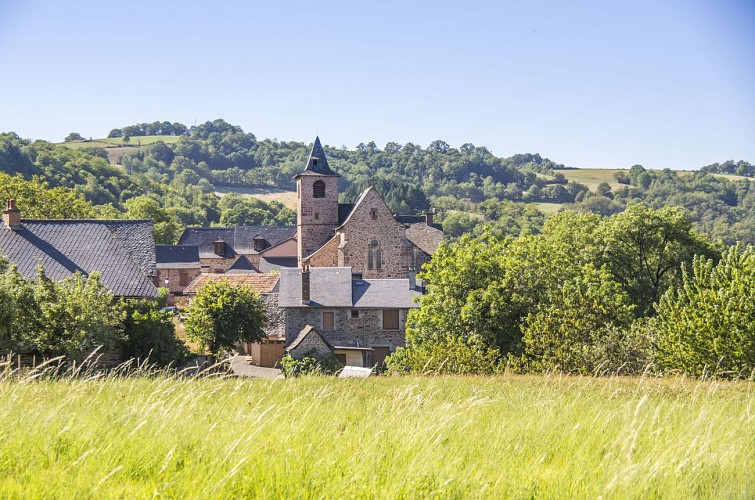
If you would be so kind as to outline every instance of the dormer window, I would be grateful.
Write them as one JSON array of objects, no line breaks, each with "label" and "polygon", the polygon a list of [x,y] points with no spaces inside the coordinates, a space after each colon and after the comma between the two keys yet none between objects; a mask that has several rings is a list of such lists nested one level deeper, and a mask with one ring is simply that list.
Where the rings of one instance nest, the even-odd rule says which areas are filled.
[{"label": "dormer window", "polygon": [[265,247],[265,240],[262,238],[254,238],[254,250],[258,252],[263,250]]},{"label": "dormer window", "polygon": [[312,158],[312,165],[313,167],[317,167],[318,161],[318,159],[316,158]]},{"label": "dormer window", "polygon": [[313,197],[316,198],[325,198],[325,182],[319,180],[313,183]]},{"label": "dormer window", "polygon": [[225,243],[224,241],[219,239],[214,242],[214,253],[217,255],[221,256],[225,254]]}]

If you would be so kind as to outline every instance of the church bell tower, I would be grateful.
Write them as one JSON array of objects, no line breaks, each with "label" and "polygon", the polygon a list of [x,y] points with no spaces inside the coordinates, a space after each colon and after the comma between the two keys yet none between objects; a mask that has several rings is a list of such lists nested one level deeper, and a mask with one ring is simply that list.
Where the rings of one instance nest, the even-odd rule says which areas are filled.
[{"label": "church bell tower", "polygon": [[304,171],[295,177],[297,184],[297,236],[299,265],[303,259],[317,250],[335,235],[334,231],[338,224],[338,175],[330,169],[319,139],[316,137]]}]

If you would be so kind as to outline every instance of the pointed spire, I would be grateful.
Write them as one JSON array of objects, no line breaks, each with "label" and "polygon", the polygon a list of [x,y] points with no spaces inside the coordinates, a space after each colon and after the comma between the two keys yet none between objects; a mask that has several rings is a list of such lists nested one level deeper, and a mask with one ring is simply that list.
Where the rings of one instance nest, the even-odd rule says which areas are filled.
[{"label": "pointed spire", "polygon": [[340,176],[332,171],[329,166],[318,135],[315,140],[306,165],[305,170],[298,175],[313,175],[336,176]]}]

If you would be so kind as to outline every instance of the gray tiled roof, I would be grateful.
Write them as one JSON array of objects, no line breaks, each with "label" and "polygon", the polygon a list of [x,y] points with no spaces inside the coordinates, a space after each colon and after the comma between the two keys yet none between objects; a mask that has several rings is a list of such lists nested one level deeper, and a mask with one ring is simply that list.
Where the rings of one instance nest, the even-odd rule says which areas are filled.
[{"label": "gray tiled roof", "polygon": [[225,271],[227,273],[255,273],[259,272],[252,264],[246,256],[241,255],[232,266]]},{"label": "gray tiled roof", "polygon": [[414,302],[414,298],[422,295],[420,289],[410,290],[408,279],[386,279],[352,280],[351,268],[318,268],[312,267],[310,271],[310,305],[301,304],[301,271],[297,269],[281,269],[279,307],[344,307],[367,308],[415,308],[419,306]]},{"label": "gray tiled roof", "polygon": [[338,226],[342,225],[345,222],[355,206],[355,204],[338,203]]},{"label": "gray tiled roof", "polygon": [[298,268],[298,257],[262,257],[258,266],[261,273],[268,273],[272,271],[279,271],[285,268]]},{"label": "gray tiled roof", "polygon": [[[310,269],[310,302],[309,307],[350,307],[352,303],[351,282],[352,277],[351,268],[337,267],[319,267]],[[306,307],[302,302],[301,269],[281,269],[279,303],[280,307]]]},{"label": "gray tiled roof", "polygon": [[191,227],[185,229],[178,242],[179,245],[196,245],[199,249],[199,258],[219,258],[214,251],[214,242],[220,239],[226,243],[226,251],[222,257],[231,258],[238,254],[256,254],[261,253],[254,250],[254,238],[263,238],[266,242],[265,248],[277,245],[296,235],[296,226],[237,226],[232,228],[213,228]]},{"label": "gray tiled roof", "polygon": [[431,256],[438,248],[442,242],[444,233],[434,225],[429,226],[424,222],[409,223],[405,233],[406,238],[423,251]]},{"label": "gray tiled roof", "polygon": [[171,269],[186,268],[199,268],[200,266],[198,247],[194,245],[155,245],[155,251],[158,268],[167,268]]},{"label": "gray tiled roof", "polygon": [[[119,297],[157,297],[157,291],[145,271],[155,269],[155,249],[153,233],[144,229],[152,227],[152,221],[51,220],[22,220],[20,230],[11,230],[0,221],[0,252],[17,265],[20,273],[28,278],[36,278],[36,266],[43,266],[47,275],[56,280],[61,280],[76,272],[87,275],[97,271],[101,276],[101,282]],[[137,241],[141,237],[146,241]]]},{"label": "gray tiled roof", "polygon": [[413,301],[414,299],[421,296],[421,292],[417,289],[410,291],[408,279],[372,279],[368,280],[355,280],[353,284],[353,307],[358,308],[415,308],[419,305]]},{"label": "gray tiled roof", "polygon": [[285,350],[289,352],[297,348],[305,338],[309,335],[314,335],[318,336],[328,349],[333,350],[333,345],[329,343],[315,327],[310,325],[306,325],[301,331],[294,340]]},{"label": "gray tiled roof", "polygon": [[154,240],[154,225],[152,220],[103,220],[98,222],[100,222],[108,227],[115,239],[119,240],[122,248],[124,248],[134,261],[147,276],[154,276],[157,274],[156,267],[156,254]]}]

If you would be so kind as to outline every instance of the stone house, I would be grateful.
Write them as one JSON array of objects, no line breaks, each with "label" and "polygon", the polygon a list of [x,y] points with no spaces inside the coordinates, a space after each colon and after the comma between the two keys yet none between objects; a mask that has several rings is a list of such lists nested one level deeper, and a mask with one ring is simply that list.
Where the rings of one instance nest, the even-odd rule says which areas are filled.
[{"label": "stone house", "polygon": [[298,269],[286,269],[281,271],[279,305],[283,310],[286,340],[291,356],[300,357],[307,355],[308,343],[299,338],[313,327],[331,348],[332,354],[345,365],[370,367],[382,364],[387,356],[397,347],[405,345],[405,333],[407,316],[410,309],[418,307],[416,300],[423,292],[414,279],[364,279],[347,267],[314,267],[305,271]]},{"label": "stone house", "polygon": [[157,278],[156,255],[152,220],[94,220],[76,219],[44,220],[22,219],[14,201],[9,199],[0,224],[0,253],[17,266],[20,273],[28,279],[36,279],[38,266],[42,266],[47,276],[57,280],[62,280],[77,272],[85,276],[95,272],[100,273],[100,280],[116,297],[129,298],[157,298],[158,292],[154,284]]},{"label": "stone house", "polygon": [[201,272],[201,266],[199,258],[198,247],[194,245],[155,245],[157,274],[155,284],[156,286],[167,288],[171,294],[183,294],[185,289]]}]

